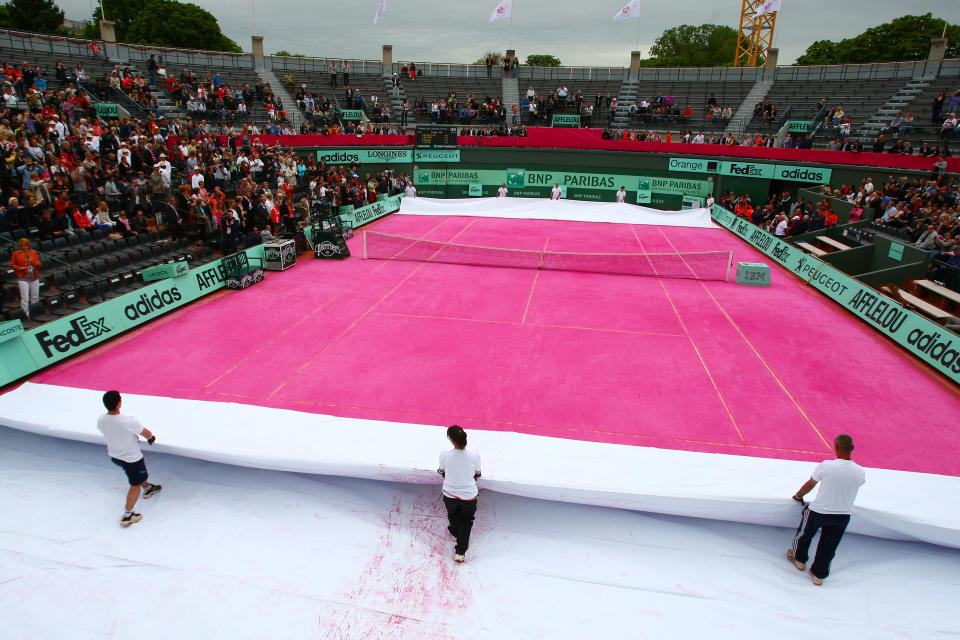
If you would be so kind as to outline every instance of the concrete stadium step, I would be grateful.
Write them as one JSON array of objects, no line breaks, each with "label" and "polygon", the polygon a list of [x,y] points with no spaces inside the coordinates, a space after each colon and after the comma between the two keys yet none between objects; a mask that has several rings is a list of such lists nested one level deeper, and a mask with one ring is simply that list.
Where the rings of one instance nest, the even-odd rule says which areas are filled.
[{"label": "concrete stadium step", "polygon": [[741,102],[727,126],[724,132],[726,134],[732,134],[738,138],[745,132],[747,123],[753,118],[753,107],[757,102],[765,100],[769,93],[774,83],[774,77],[760,79],[756,82]]},{"label": "concrete stadium step", "polygon": [[264,85],[269,83],[275,95],[279,97],[282,101],[288,117],[288,122],[294,131],[298,131],[300,126],[303,121],[303,115],[297,107],[297,102],[288,92],[283,84],[271,70],[259,66],[255,71],[257,76],[263,81]]},{"label": "concrete stadium step", "polygon": [[519,110],[520,98],[519,83],[516,77],[502,78],[501,94],[504,107],[509,119],[513,105],[518,105]]}]

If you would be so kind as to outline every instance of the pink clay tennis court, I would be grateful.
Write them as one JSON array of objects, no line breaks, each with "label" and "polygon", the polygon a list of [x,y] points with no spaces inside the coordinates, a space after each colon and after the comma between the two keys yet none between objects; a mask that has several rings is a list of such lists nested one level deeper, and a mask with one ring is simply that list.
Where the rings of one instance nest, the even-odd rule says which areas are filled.
[{"label": "pink clay tennis court", "polygon": [[[856,437],[858,460],[867,466],[960,476],[960,456],[955,445],[960,396],[956,388],[797,279],[773,265],[772,288],[746,287],[727,282],[361,259],[360,236],[350,241],[354,256],[342,262],[302,259],[291,271],[268,274],[265,281],[244,292],[221,292],[35,376],[33,382],[93,389],[120,388],[127,393],[248,404],[349,417],[420,424],[460,424],[469,429],[511,431],[551,437],[671,449],[812,461],[831,456],[833,435],[844,431]],[[771,262],[725,230],[561,221],[393,215],[364,229],[445,242],[540,251],[643,253],[733,250],[734,261]]]}]

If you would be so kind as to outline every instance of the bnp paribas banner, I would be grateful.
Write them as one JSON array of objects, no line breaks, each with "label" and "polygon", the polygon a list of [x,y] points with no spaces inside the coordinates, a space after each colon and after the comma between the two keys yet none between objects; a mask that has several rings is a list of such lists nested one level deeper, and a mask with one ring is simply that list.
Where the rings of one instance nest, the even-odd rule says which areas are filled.
[{"label": "bnp paribas banner", "polygon": [[705,198],[712,194],[713,185],[712,181],[656,176],[644,176],[609,173],[589,173],[517,168],[492,170],[459,168],[455,169],[419,169],[414,172],[414,182],[421,194],[432,195],[437,187],[461,186],[465,187],[481,185],[486,192],[495,191],[501,184],[505,184],[513,197],[545,197],[556,184],[565,189],[569,198],[591,200],[613,200],[617,191],[623,186],[631,194],[637,193],[639,202],[665,204],[656,199],[655,195],[674,196],[678,207],[683,196]]},{"label": "bnp paribas banner", "polygon": [[960,384],[960,337],[867,286],[830,265],[811,256],[721,207],[714,205],[712,216],[716,221],[733,232],[792,272],[802,280],[823,293],[878,331],[884,334],[953,381]]}]

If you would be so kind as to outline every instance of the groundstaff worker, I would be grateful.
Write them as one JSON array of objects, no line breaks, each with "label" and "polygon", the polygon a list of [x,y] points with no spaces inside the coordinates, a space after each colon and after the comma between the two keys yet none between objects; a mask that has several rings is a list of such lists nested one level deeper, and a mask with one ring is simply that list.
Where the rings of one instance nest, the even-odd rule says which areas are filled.
[{"label": "groundstaff worker", "polygon": [[30,240],[22,237],[19,241],[19,249],[11,253],[11,266],[15,273],[21,300],[21,307],[25,316],[29,318],[30,314],[30,304],[39,302],[39,271],[42,263],[36,251],[32,250]]},{"label": "groundstaff worker", "polygon": [[120,393],[114,389],[103,394],[103,403],[108,412],[98,418],[97,427],[103,434],[106,440],[108,453],[113,463],[122,468],[126,475],[130,485],[126,498],[125,509],[120,523],[123,528],[141,520],[141,514],[135,513],[133,509],[142,489],[144,498],[148,499],[160,491],[162,485],[147,482],[148,476],[143,456],[139,446],[139,436],[144,437],[152,445],[156,437],[133,417],[121,415],[119,411],[122,403]]},{"label": "groundstaff worker", "polygon": [[802,518],[791,548],[787,553],[788,558],[798,570],[802,571],[806,568],[809,546],[817,530],[821,530],[821,536],[810,572],[814,585],[821,586],[829,574],[831,562],[849,521],[856,496],[860,487],[865,481],[865,470],[850,459],[854,448],[853,439],[848,435],[840,434],[835,439],[836,459],[822,462],[815,469],[811,477],[792,498],[803,503],[803,497],[820,482],[818,494],[811,504],[804,506]]},{"label": "groundstaff worker", "polygon": [[459,426],[455,425],[448,428],[446,435],[455,448],[443,452],[440,457],[438,472],[444,477],[442,490],[443,500],[447,511],[449,524],[448,530],[456,539],[454,561],[463,562],[468,546],[473,523],[477,507],[478,489],[476,480],[481,474],[480,457],[476,452],[466,450],[467,442],[467,433]]}]

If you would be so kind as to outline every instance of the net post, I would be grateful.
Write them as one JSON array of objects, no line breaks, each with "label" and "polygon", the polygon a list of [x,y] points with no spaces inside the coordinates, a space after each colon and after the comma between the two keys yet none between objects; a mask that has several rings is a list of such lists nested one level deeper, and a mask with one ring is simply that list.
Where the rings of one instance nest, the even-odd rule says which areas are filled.
[{"label": "net post", "polygon": [[724,278],[724,282],[729,281],[729,278],[733,262],[733,252],[732,250],[728,252],[728,261],[726,273]]},{"label": "net post", "polygon": [[362,233],[362,241],[363,247],[362,258],[366,260],[368,256],[367,253],[367,232],[365,229]]}]

